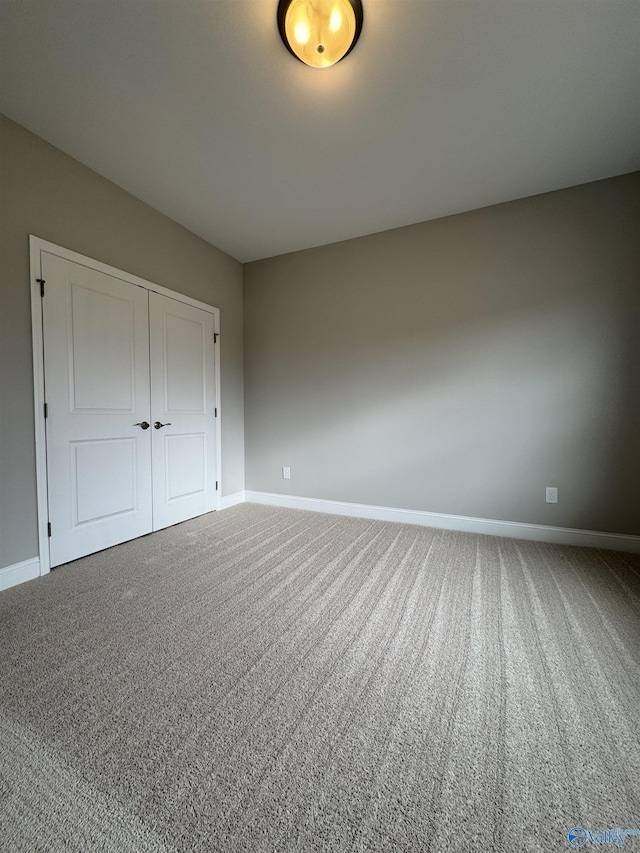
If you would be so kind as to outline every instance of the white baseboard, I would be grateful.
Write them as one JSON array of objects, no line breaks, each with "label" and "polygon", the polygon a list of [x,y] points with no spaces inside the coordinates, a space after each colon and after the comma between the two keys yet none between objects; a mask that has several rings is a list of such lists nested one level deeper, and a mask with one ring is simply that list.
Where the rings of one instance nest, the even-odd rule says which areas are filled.
[{"label": "white baseboard", "polygon": [[[221,498],[221,510],[248,502],[377,520],[398,522],[436,528],[568,545],[584,546],[640,553],[640,536],[628,535],[603,532],[470,517],[328,500],[245,490]],[[36,557],[0,569],[0,591],[40,576],[40,559]]]},{"label": "white baseboard", "polygon": [[222,497],[221,500],[220,509],[222,510],[245,502],[245,491],[240,491],[230,495]]},{"label": "white baseboard", "polygon": [[244,499],[249,502],[363,518],[404,523],[443,529],[568,545],[584,546],[640,553],[640,536],[504,521],[385,507],[246,490]]},{"label": "white baseboard", "polygon": [[35,578],[40,576],[40,559],[36,557],[0,569],[0,591],[5,590],[11,587]]}]

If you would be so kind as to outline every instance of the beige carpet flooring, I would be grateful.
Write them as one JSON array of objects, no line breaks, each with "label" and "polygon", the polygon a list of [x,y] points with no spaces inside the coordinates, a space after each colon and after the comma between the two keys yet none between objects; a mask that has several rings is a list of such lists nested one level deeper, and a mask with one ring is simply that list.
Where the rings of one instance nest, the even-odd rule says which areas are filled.
[{"label": "beige carpet flooring", "polygon": [[[0,848],[9,851],[569,851],[568,830],[636,829],[640,823],[640,675],[640,556],[540,544],[246,504],[206,516],[83,559],[0,595]],[[640,837],[627,837],[625,849],[640,850]]]}]

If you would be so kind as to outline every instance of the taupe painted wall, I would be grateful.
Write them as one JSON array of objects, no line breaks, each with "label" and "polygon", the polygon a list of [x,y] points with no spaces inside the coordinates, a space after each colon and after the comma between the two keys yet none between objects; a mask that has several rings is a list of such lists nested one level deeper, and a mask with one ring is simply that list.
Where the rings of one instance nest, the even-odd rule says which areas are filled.
[{"label": "taupe painted wall", "polygon": [[244,489],[242,275],[241,264],[0,114],[0,453],[0,568],[37,556],[36,501],[28,234],[32,234],[210,304],[221,309],[221,391],[222,481],[223,495]]},{"label": "taupe painted wall", "polygon": [[[244,267],[246,484],[249,489],[463,515],[640,535],[640,173],[250,264]],[[559,487],[559,505],[544,503],[544,486]],[[292,466],[292,481],[281,480],[282,465]]]}]

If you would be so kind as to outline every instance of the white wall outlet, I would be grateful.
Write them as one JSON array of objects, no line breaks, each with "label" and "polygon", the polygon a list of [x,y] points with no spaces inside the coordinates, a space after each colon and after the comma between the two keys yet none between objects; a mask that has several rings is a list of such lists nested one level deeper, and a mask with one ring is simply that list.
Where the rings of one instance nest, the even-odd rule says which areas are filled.
[{"label": "white wall outlet", "polygon": [[282,467],[282,478],[285,479],[290,479],[291,477],[291,471],[290,467]]},{"label": "white wall outlet", "polygon": [[546,503],[558,503],[558,487],[546,487]]}]

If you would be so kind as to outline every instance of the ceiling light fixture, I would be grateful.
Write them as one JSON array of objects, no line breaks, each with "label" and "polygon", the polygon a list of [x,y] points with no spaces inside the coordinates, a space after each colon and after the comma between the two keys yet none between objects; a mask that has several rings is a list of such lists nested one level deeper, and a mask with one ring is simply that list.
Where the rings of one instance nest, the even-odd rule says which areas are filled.
[{"label": "ceiling light fixture", "polygon": [[307,65],[320,68],[331,66],[345,57],[354,47],[360,35],[363,21],[363,10],[361,0],[279,0],[277,18],[279,31],[285,45],[294,56]]}]

